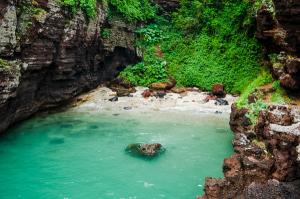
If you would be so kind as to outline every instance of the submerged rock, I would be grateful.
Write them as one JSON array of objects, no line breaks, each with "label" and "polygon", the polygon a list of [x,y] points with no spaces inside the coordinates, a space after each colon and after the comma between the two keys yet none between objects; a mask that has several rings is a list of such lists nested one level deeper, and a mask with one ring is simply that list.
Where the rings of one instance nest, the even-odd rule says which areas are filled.
[{"label": "submerged rock", "polygon": [[65,142],[64,138],[53,138],[48,142],[51,144],[57,145],[58,144],[63,144]]},{"label": "submerged rock", "polygon": [[129,144],[126,149],[127,152],[137,155],[145,156],[149,156],[152,157],[158,155],[160,153],[164,152],[165,150],[160,143],[147,144],[135,143],[133,144]]}]

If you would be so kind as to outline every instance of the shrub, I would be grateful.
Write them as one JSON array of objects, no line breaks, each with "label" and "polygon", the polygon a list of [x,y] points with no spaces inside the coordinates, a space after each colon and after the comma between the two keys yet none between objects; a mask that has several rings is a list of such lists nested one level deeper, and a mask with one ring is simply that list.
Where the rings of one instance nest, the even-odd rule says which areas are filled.
[{"label": "shrub", "polygon": [[102,37],[100,38],[106,39],[110,37],[111,33],[111,29],[105,28],[101,31],[100,36]]},{"label": "shrub", "polygon": [[156,44],[166,38],[165,37],[163,34],[163,31],[159,28],[157,24],[151,24],[149,25],[141,28],[136,31],[140,36],[140,39],[138,45],[144,47],[142,46],[146,46]]},{"label": "shrub", "polygon": [[[159,19],[155,16],[155,22],[137,31],[142,35],[138,44],[142,46],[144,50],[144,66],[146,66],[154,60],[161,59],[167,62],[166,68],[167,74],[174,77],[180,86],[196,86],[204,90],[210,90],[213,84],[217,82],[224,84],[227,91],[231,93],[241,93],[257,77],[261,70],[259,62],[260,58],[260,47],[253,34],[249,31],[253,22],[252,18],[254,15],[252,2],[240,0],[235,1],[221,0],[208,0],[204,1],[200,0],[182,0],[178,11],[174,13],[169,21]],[[158,58],[156,54],[152,49],[159,45],[161,48],[162,57]]]},{"label": "shrub", "polygon": [[237,104],[238,108],[247,107],[248,105],[248,96],[254,92],[256,88],[257,88],[266,84],[271,83],[274,81],[272,76],[269,71],[265,70],[262,70],[260,74],[257,77],[257,78],[252,81],[243,91],[241,95],[237,101]]},{"label": "shrub", "polygon": [[111,8],[113,13],[120,14],[126,19],[131,22],[141,21],[145,21],[154,17],[156,13],[156,7],[151,4],[150,0],[107,0]]},{"label": "shrub", "polygon": [[166,62],[157,60],[155,62],[149,63],[142,62],[138,64],[131,66],[128,67],[119,75],[129,81],[135,85],[138,85],[147,86],[155,82],[160,82],[166,80],[167,76],[166,69],[165,71]]},{"label": "shrub", "polygon": [[250,120],[253,125],[256,124],[259,114],[260,111],[263,110],[267,109],[268,107],[268,105],[262,101],[260,100],[258,100],[254,103],[249,104],[247,108],[248,108],[248,114],[247,112],[246,117],[250,119]]},{"label": "shrub", "polygon": [[88,18],[92,18],[95,17],[96,13],[96,6],[97,0],[59,0],[60,3],[64,6],[69,7],[73,14],[78,10],[79,7],[85,13]]}]

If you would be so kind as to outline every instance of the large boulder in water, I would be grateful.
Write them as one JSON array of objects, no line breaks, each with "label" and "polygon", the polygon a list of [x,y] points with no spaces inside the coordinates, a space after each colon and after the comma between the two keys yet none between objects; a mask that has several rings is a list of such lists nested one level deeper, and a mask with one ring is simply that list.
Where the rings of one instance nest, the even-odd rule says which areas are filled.
[{"label": "large boulder in water", "polygon": [[165,150],[162,146],[162,145],[158,143],[148,144],[135,143],[133,144],[129,144],[126,149],[127,152],[138,155],[147,156],[153,156],[157,155]]}]

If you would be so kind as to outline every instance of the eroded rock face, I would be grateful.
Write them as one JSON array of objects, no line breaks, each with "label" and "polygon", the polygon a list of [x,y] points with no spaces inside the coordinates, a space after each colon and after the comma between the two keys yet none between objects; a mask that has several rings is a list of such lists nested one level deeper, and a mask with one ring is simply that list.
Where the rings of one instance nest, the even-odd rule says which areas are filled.
[{"label": "eroded rock face", "polygon": [[8,1],[5,0],[0,2],[0,54],[4,56],[9,56],[13,54],[15,48],[17,43],[16,38],[17,19],[17,15],[16,6],[12,3]]},{"label": "eroded rock face", "polygon": [[[129,25],[125,28],[123,23],[119,20],[108,20],[106,11],[102,8],[100,3],[97,4],[97,14],[94,19],[88,20],[84,14],[80,11],[73,16],[59,5],[56,0],[40,1],[36,1],[35,14],[28,13],[28,7],[32,6],[31,1],[0,1],[0,58],[10,60],[11,68],[0,68],[0,132],[3,132],[9,125],[26,118],[41,109],[56,106],[83,92],[94,88],[104,81],[110,80],[116,76],[120,70],[129,64],[136,63],[139,59],[134,45],[135,35],[133,31],[133,26]],[[111,34],[109,38],[101,38],[101,32],[106,28],[110,29]]]},{"label": "eroded rock face", "polygon": [[277,198],[300,198],[300,193],[298,189],[300,178],[300,152],[299,148],[300,144],[300,107],[276,106],[271,106],[266,110],[261,111],[256,125],[252,126],[245,122],[245,110],[238,110],[233,105],[233,111],[231,115],[231,127],[235,133],[235,137],[233,144],[235,150],[235,154],[224,160],[223,170],[225,178],[221,179],[207,178],[205,186],[205,195],[201,198],[220,198],[224,199],[235,198]]},{"label": "eroded rock face", "polygon": [[282,86],[290,90],[298,92],[300,88],[300,63],[299,59],[300,53],[300,2],[297,0],[274,0],[275,11],[275,15],[269,11],[266,7],[260,9],[257,14],[257,31],[256,36],[264,45],[266,54],[270,54],[274,53],[279,54],[280,52],[283,56],[276,63],[272,63],[272,69],[273,73],[280,81]]}]

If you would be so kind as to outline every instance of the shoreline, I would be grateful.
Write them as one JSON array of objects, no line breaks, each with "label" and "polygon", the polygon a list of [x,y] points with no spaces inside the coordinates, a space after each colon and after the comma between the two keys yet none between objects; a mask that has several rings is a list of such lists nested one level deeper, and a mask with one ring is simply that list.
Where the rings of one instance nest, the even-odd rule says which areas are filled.
[{"label": "shoreline", "polygon": [[224,99],[228,102],[228,105],[215,105],[216,100],[209,100],[208,103],[205,99],[209,96],[209,92],[195,91],[187,91],[180,94],[172,92],[167,92],[165,96],[161,98],[157,97],[153,97],[143,98],[142,93],[149,88],[145,87],[136,87],[136,92],[129,95],[131,96],[118,97],[113,101],[109,101],[117,97],[117,93],[107,87],[101,86],[90,92],[79,96],[70,104],[70,111],[79,112],[103,112],[122,113],[126,112],[130,113],[135,112],[175,112],[197,114],[216,114],[229,116],[231,110],[231,106],[236,100],[238,98],[228,94]]}]

